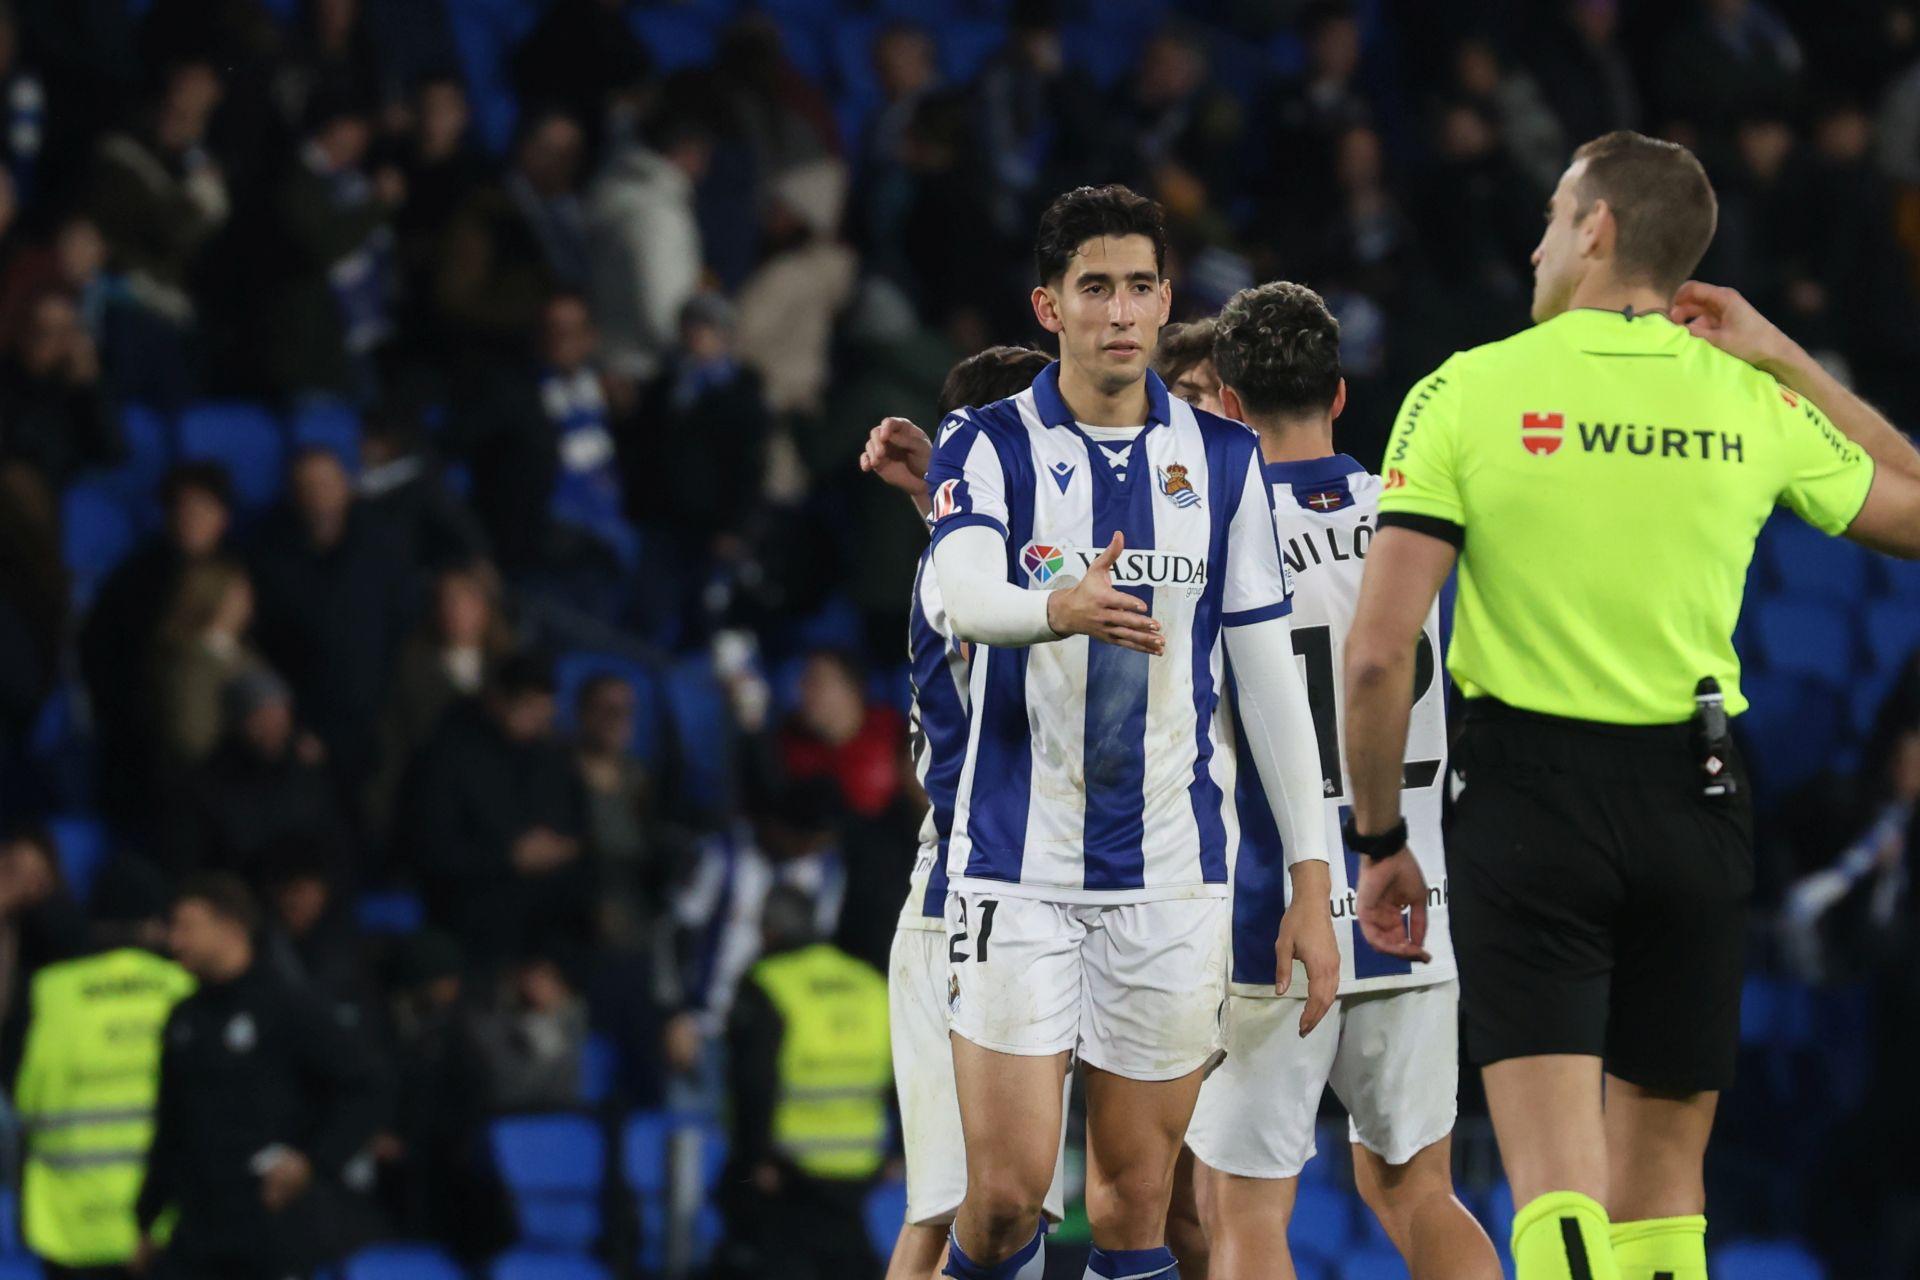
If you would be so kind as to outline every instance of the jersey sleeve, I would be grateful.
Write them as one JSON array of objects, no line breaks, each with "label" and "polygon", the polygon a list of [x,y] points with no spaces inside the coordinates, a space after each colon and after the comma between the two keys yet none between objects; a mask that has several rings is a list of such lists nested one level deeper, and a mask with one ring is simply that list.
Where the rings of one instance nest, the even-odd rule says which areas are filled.
[{"label": "jersey sleeve", "polygon": [[1222,595],[1222,625],[1241,626],[1289,615],[1292,610],[1292,584],[1278,545],[1271,493],[1262,476],[1257,449],[1250,450],[1238,500],[1231,517],[1226,536],[1226,575]]},{"label": "jersey sleeve", "polygon": [[1829,535],[1839,535],[1850,525],[1863,506],[1874,475],[1874,464],[1865,450],[1844,435],[1813,402],[1779,386],[1773,401],[1786,454],[1787,472],[1779,500],[1806,521]]},{"label": "jersey sleeve", "polygon": [[1457,363],[1451,359],[1409,392],[1397,417],[1386,449],[1379,506],[1381,527],[1407,526],[1460,545],[1467,522],[1459,485],[1458,451],[1459,375]]},{"label": "jersey sleeve", "polygon": [[1008,502],[1006,477],[997,449],[979,424],[960,412],[945,418],[936,434],[936,446],[926,479],[931,505],[932,538],[935,543],[956,529],[979,525],[993,528],[1004,540],[1008,533]]}]

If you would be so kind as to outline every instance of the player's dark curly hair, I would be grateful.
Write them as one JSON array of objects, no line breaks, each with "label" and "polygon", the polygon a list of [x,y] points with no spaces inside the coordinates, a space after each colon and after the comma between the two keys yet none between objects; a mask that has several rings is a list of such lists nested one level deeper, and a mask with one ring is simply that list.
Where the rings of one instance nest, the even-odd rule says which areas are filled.
[{"label": "player's dark curly hair", "polygon": [[1144,235],[1152,241],[1157,272],[1164,275],[1167,240],[1164,213],[1159,203],[1117,183],[1099,187],[1083,186],[1057,196],[1042,216],[1035,244],[1035,261],[1039,282],[1050,283],[1063,277],[1070,258],[1088,240],[1103,236]]},{"label": "player's dark curly hair", "polygon": [[1213,360],[1216,338],[1214,318],[1209,317],[1195,321],[1171,324],[1161,328],[1152,361],[1153,370],[1170,386],[1195,366]]},{"label": "player's dark curly hair", "polygon": [[984,406],[1017,394],[1031,385],[1035,377],[1050,361],[1046,355],[1030,347],[1002,345],[987,348],[953,365],[943,383],[937,413],[942,418],[960,408]]},{"label": "player's dark curly hair", "polygon": [[1239,291],[1215,319],[1214,364],[1223,385],[1236,391],[1249,414],[1294,414],[1322,410],[1332,404],[1340,384],[1339,325],[1318,293],[1298,283],[1278,281]]}]

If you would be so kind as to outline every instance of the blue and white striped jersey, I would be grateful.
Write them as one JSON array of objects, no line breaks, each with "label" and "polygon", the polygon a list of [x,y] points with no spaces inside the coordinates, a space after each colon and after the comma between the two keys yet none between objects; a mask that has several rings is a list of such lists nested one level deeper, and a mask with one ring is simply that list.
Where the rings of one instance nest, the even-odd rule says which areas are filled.
[{"label": "blue and white striped jersey", "polygon": [[[1375,531],[1381,482],[1349,456],[1265,465],[1282,552],[1295,587],[1292,640],[1305,680],[1319,744],[1329,833],[1341,831],[1352,788],[1344,766],[1343,649],[1355,613],[1367,550]],[[1352,887],[1358,877],[1358,856],[1350,851],[1330,862],[1334,923],[1342,954],[1341,995],[1429,984],[1453,978],[1455,966],[1448,925],[1446,868],[1440,828],[1447,748],[1444,681],[1439,662],[1439,611],[1436,603],[1424,623],[1418,652],[1401,803],[1413,848],[1429,885],[1427,965],[1381,954],[1366,943],[1355,917]],[[1239,995],[1272,995],[1276,968],[1274,945],[1290,886],[1281,839],[1264,792],[1246,769],[1235,797],[1242,837],[1234,873],[1232,988]]]},{"label": "blue and white striped jersey", "polygon": [[1094,440],[1062,401],[1055,363],[1018,396],[948,417],[928,479],[934,497],[935,543],[960,527],[988,526],[1005,538],[1007,581],[1033,591],[1051,591],[1074,583],[1118,529],[1126,547],[1111,576],[1115,587],[1145,600],[1168,640],[1165,654],[1152,657],[1078,636],[1024,648],[975,647],[970,675],[971,717],[949,840],[949,872],[955,886],[1058,901],[1095,903],[1225,895],[1237,829],[1233,812],[1234,758],[1216,742],[1214,721],[1222,687],[1222,628],[1284,617],[1292,608],[1255,437],[1247,428],[1171,400],[1159,378],[1148,374],[1150,420],[1131,441]]},{"label": "blue and white striped jersey", "polygon": [[944,932],[948,880],[946,857],[956,792],[966,751],[968,687],[965,648],[951,638],[932,562],[931,542],[921,558],[914,579],[909,635],[911,701],[909,728],[912,754],[918,779],[929,800],[909,892],[897,927]]}]

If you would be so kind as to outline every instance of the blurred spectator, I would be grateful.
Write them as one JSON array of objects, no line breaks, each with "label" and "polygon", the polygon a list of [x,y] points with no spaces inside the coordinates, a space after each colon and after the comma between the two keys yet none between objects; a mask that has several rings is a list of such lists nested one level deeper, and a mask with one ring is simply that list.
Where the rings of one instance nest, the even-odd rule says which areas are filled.
[{"label": "blurred spectator", "polygon": [[135,128],[106,136],[96,151],[89,183],[88,210],[108,243],[111,268],[125,278],[132,301],[157,321],[153,333],[175,335],[174,351],[152,354],[152,360],[180,359],[197,314],[188,279],[198,253],[227,220],[231,201],[220,168],[204,149],[208,124],[224,92],[221,78],[207,62],[185,62],[167,72],[159,94]]},{"label": "blurred spectator", "polygon": [[[956,347],[968,349],[1007,322],[1025,325],[1029,318],[1009,307],[1009,287],[1014,285],[1020,311],[1024,311],[1029,268],[1009,269],[1022,255],[1016,248],[1031,237],[1030,226],[1016,236],[1000,231],[996,202],[1013,202],[1012,193],[997,193],[988,168],[995,157],[983,149],[974,127],[974,105],[964,93],[934,93],[923,98],[912,116],[905,141],[905,159],[913,181],[899,251],[906,268],[898,283],[909,292],[923,322],[944,332]],[[960,238],[952,233],[957,224],[974,229]]]},{"label": "blurred spectator", "polygon": [[[255,939],[262,921],[251,894],[230,876],[197,877],[183,888],[172,914],[170,941],[175,957],[201,985],[174,1009],[167,1025],[153,1144],[136,1212],[143,1238],[137,1266],[163,1280],[214,1275],[298,1275],[351,1249],[349,1197],[342,1180],[350,1164],[365,1150],[381,1122],[389,1099],[365,1036],[340,1024],[324,1002],[259,960]],[[179,1214],[164,1249],[154,1244],[154,1224],[169,1209]]]},{"label": "blurred spectator", "polygon": [[1781,111],[1759,111],[1738,122],[1731,165],[1716,184],[1720,208],[1716,237],[1700,270],[1701,278],[1727,281],[1771,314],[1785,314],[1801,333],[1810,349],[1830,350],[1833,339],[1830,319],[1810,275],[1810,252],[1820,205],[1806,191],[1799,172],[1798,141],[1792,125]]},{"label": "blurred spectator", "polygon": [[879,1270],[862,1223],[865,1197],[887,1156],[890,1072],[886,980],[878,970],[822,941],[813,926],[813,905],[803,892],[784,885],[769,892],[761,922],[762,956],[747,975],[727,1023],[731,1168],[721,1184],[728,1229],[714,1273],[743,1280],[770,1273],[819,1280],[874,1276]]},{"label": "blurred spectator", "polygon": [[230,486],[225,470],[213,463],[184,463],[171,470],[160,488],[164,517],[162,529],[141,542],[103,581],[80,633],[80,664],[94,710],[99,794],[110,815],[126,823],[146,814],[153,799],[151,784],[157,749],[154,729],[160,718],[150,663],[126,657],[155,653],[164,621],[190,568],[207,562],[223,549],[232,516]]},{"label": "blurred spectator", "polygon": [[582,1061],[587,1033],[587,1009],[558,963],[546,955],[534,955],[518,961],[503,975],[493,1001],[475,1011],[472,1034],[488,1086],[488,1105],[495,1114],[574,1108],[581,1104]]},{"label": "blurred spectator", "polygon": [[484,1062],[475,1039],[458,944],[444,933],[427,931],[402,940],[394,957],[391,978],[391,1055],[397,1067],[397,1096],[389,1127],[376,1138],[374,1149],[380,1168],[381,1200],[395,1229],[405,1237],[446,1241],[463,1259],[488,1256],[510,1243],[514,1232],[504,1191],[475,1139],[486,1120],[490,1094]]},{"label": "blurred spectator", "polygon": [[[515,144],[513,166],[499,183],[479,189],[463,206],[443,237],[436,289],[439,311],[455,343],[474,341],[498,347],[522,342],[554,289],[583,287],[589,274],[584,217],[575,190],[583,158],[584,137],[579,125],[568,115],[550,111],[527,118]],[[486,352],[467,350],[461,354],[479,364]]]},{"label": "blurred spectator", "polygon": [[1299,224],[1298,208],[1319,208],[1341,165],[1338,154],[1342,140],[1357,128],[1375,125],[1373,107],[1359,83],[1362,47],[1359,22],[1342,4],[1327,2],[1312,4],[1302,21],[1308,61],[1299,79],[1281,85],[1259,117],[1264,121],[1267,144],[1265,170],[1257,169],[1252,182],[1269,227],[1282,228]]},{"label": "blurred spectator", "polygon": [[550,300],[543,316],[538,394],[559,464],[548,504],[548,514],[559,529],[587,535],[615,554],[624,567],[632,568],[639,549],[625,517],[609,387],[599,368],[599,336],[583,296],[563,293]]},{"label": "blurred spectator", "polygon": [[269,872],[268,856],[293,841],[304,841],[339,872],[344,872],[350,849],[348,831],[317,740],[296,727],[291,691],[273,672],[257,668],[234,677],[223,690],[225,734],[216,749],[181,781],[172,797],[162,842],[166,870],[177,877],[204,870],[228,871],[259,887]]},{"label": "blurred spectator", "polygon": [[290,985],[300,986],[322,999],[343,1026],[370,1026],[377,1010],[373,977],[367,967],[349,903],[343,897],[337,861],[322,841],[294,836],[264,852],[260,877],[268,919],[262,941],[268,961],[280,969]]},{"label": "blurred spectator", "polygon": [[[414,88],[411,127],[400,150],[399,163],[406,199],[393,215],[407,320],[412,327],[431,326],[436,318],[431,304],[441,239],[463,206],[493,177],[493,165],[473,146],[471,107],[464,81],[452,74],[432,74]],[[404,333],[402,338],[430,343],[434,334]]]},{"label": "blurred spectator", "polygon": [[1448,309],[1456,316],[1456,327],[1448,339],[1456,346],[1487,342],[1526,323],[1533,288],[1527,261],[1539,238],[1540,210],[1551,187],[1538,187],[1501,149],[1499,127],[1482,106],[1463,99],[1448,106],[1440,117],[1437,164],[1425,177],[1418,200],[1431,267],[1449,297]]},{"label": "blurred spectator", "polygon": [[626,948],[651,944],[661,931],[666,876],[653,830],[652,784],[646,769],[631,752],[636,720],[636,694],[631,684],[617,675],[604,674],[588,680],[579,691],[575,713],[578,729],[574,751],[587,802],[587,845],[595,873],[599,936],[608,944]]},{"label": "blurred spectator", "polygon": [[410,566],[396,559],[384,529],[359,508],[342,461],[328,449],[311,447],[297,453],[289,469],[288,498],[255,535],[249,557],[258,600],[256,633],[261,651],[292,682],[304,715],[326,746],[335,776],[349,789],[359,788],[372,768],[379,712],[398,646],[412,617]]},{"label": "blurred spectator", "polygon": [[501,588],[497,574],[487,562],[475,561],[441,570],[434,582],[430,608],[400,649],[398,663],[381,711],[380,767],[371,784],[367,807],[370,827],[379,833],[389,830],[396,811],[396,799],[407,765],[429,740],[447,711],[461,700],[479,697],[493,668],[508,655],[513,639],[502,613]]},{"label": "blurred spectator", "polygon": [[23,203],[32,204],[38,194],[41,163],[47,137],[48,96],[39,74],[21,62],[20,30],[12,3],[0,5],[0,163],[12,180],[15,196]]},{"label": "blurred spectator", "polygon": [[509,55],[508,70],[518,100],[529,106],[556,106],[584,125],[595,139],[606,120],[612,99],[646,83],[651,70],[651,58],[626,20],[627,0],[555,0]]},{"label": "blurred spectator", "polygon": [[1658,81],[1660,103],[1666,119],[1681,121],[1723,137],[1739,120],[1755,111],[1785,111],[1796,105],[1804,59],[1800,45],[1778,13],[1760,0],[1694,0],[1693,13],[1678,26],[1662,48]]},{"label": "blurred spectator", "polygon": [[459,938],[470,956],[484,960],[516,955],[529,945],[551,938],[580,938],[589,926],[591,880],[582,858],[581,840],[585,834],[585,798],[570,759],[554,738],[554,682],[547,663],[523,653],[500,664],[481,697],[454,705],[414,761],[402,790],[402,854],[421,879],[433,920]]},{"label": "blurred spectator", "polygon": [[843,825],[842,850],[846,866],[846,896],[832,941],[838,948],[884,972],[889,968],[898,913],[888,907],[905,899],[910,891],[913,868],[898,855],[901,848],[918,845],[928,800],[919,782],[908,745],[903,741],[895,763],[898,782],[890,806],[873,818],[853,817]]},{"label": "blurred spectator", "polygon": [[75,301],[83,328],[97,343],[101,340],[109,287],[102,276],[107,250],[97,225],[83,212],[62,219],[47,242],[23,249],[9,260],[0,279],[0,349],[14,349],[21,340],[36,303],[48,293],[63,293]]},{"label": "blurred spectator", "polygon": [[1080,69],[1067,65],[1058,3],[1053,0],[1021,0],[1010,15],[1008,41],[983,70],[974,92],[979,114],[979,150],[991,169],[990,182],[981,182],[982,198],[989,201],[990,223],[1001,239],[1024,246],[1031,235],[1033,217],[1057,191],[1088,181],[1107,181],[1107,176],[1090,168],[1100,163],[1097,142],[1104,126],[1101,93]]},{"label": "blurred spectator", "polygon": [[1563,0],[1541,44],[1527,57],[1570,149],[1613,130],[1641,126],[1642,99],[1632,66],[1619,39],[1620,0]]},{"label": "blurred spectator", "polygon": [[[1242,161],[1243,115],[1237,100],[1211,80],[1206,51],[1193,34],[1171,27],[1148,40],[1136,69],[1121,81],[1122,91],[1115,100],[1108,120],[1118,146],[1114,175],[1139,187],[1160,192],[1176,222],[1193,222],[1207,211],[1206,193],[1228,191]],[[1185,198],[1168,198],[1197,185],[1198,191]]]},{"label": "blurred spectator", "polygon": [[1570,149],[1561,126],[1543,98],[1539,83],[1528,72],[1504,62],[1489,39],[1477,36],[1460,41],[1455,49],[1453,70],[1454,90],[1465,100],[1474,104],[1495,124],[1507,155],[1541,194],[1550,193],[1567,165]]},{"label": "blurred spectator", "polygon": [[118,422],[102,387],[98,350],[83,324],[73,297],[51,290],[30,304],[24,330],[0,370],[0,459],[18,461],[36,469],[53,489],[62,490],[83,469],[112,466],[126,453]]},{"label": "blurred spectator", "polygon": [[23,824],[0,837],[0,1072],[10,1081],[19,1062],[30,1010],[26,997],[34,975],[49,964],[82,954],[88,943],[86,914],[69,889],[62,872],[57,842],[48,828]]},{"label": "blurred spectator", "polygon": [[649,131],[649,140],[620,147],[611,155],[589,189],[587,211],[591,273],[588,285],[595,320],[606,342],[608,368],[624,377],[642,381],[655,375],[674,340],[681,310],[700,285],[703,257],[695,194],[712,161],[713,141],[707,126],[684,111],[666,118]]},{"label": "blurred spectator", "polygon": [[940,80],[935,43],[925,30],[908,22],[892,22],[874,37],[870,56],[881,99],[869,123],[860,148],[855,213],[865,269],[905,285],[913,279],[902,241],[914,187],[909,157],[911,124],[922,103],[939,87]]},{"label": "blurred spectator", "polygon": [[0,463],[0,805],[41,804],[40,797],[29,795],[29,771],[24,761],[26,739],[56,675],[62,640],[67,632],[69,585],[62,559],[56,500],[37,472],[23,466]]},{"label": "blurred spectator", "polygon": [[777,413],[803,413],[819,409],[829,372],[828,349],[834,320],[852,296],[857,267],[854,253],[835,239],[845,196],[846,171],[837,163],[823,160],[783,171],[773,179],[765,227],[771,252],[741,289],[738,298],[740,357],[762,375],[769,406]]},{"label": "blurred spectator", "polygon": [[254,591],[243,567],[226,559],[206,559],[187,564],[180,572],[177,588],[162,625],[152,657],[157,716],[165,772],[174,776],[209,755],[224,735],[225,692],[230,681],[243,674],[268,671],[267,665],[248,641],[254,613]]},{"label": "blurred spectator", "polygon": [[888,706],[867,702],[862,675],[850,657],[837,651],[820,651],[808,656],[801,678],[799,709],[781,734],[782,763],[789,777],[800,780],[824,779],[833,783],[846,810],[868,819],[883,813],[895,798],[899,782],[897,760],[904,741],[904,727],[899,712]]},{"label": "blurred spectator", "polygon": [[277,279],[264,283],[265,371],[271,387],[288,396],[323,393],[365,402],[374,390],[370,355],[392,334],[394,252],[390,218],[405,199],[404,178],[397,168],[383,167],[370,175],[363,169],[372,133],[364,105],[324,89],[309,98],[305,141],[277,187],[274,204]]},{"label": "blurred spectator", "polygon": [[372,24],[365,0],[302,0],[283,64],[274,82],[274,92],[283,116],[290,121],[311,120],[316,99],[330,92],[370,106],[379,102],[383,89]]},{"label": "blurred spectator", "polygon": [[363,424],[360,449],[360,471],[355,484],[358,510],[384,531],[390,554],[413,576],[480,557],[485,549],[485,535],[471,509],[450,491],[415,411],[389,405],[370,410]]}]

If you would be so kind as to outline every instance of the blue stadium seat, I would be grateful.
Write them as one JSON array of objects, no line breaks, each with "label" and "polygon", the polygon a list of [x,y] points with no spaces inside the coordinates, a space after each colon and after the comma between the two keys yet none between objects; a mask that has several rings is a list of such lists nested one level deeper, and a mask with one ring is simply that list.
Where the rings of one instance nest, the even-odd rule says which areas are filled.
[{"label": "blue stadium seat", "polygon": [[833,71],[839,86],[839,99],[853,99],[870,106],[881,101],[881,92],[872,61],[872,44],[883,23],[873,19],[848,16],[835,23],[829,36]]},{"label": "blue stadium seat", "polygon": [[1864,629],[1868,648],[1876,668],[1885,672],[1897,671],[1920,647],[1920,601],[1885,600],[1873,602],[1867,606],[1864,618]]},{"label": "blue stadium seat", "polygon": [[362,1250],[349,1259],[340,1270],[341,1280],[465,1280],[462,1270],[448,1255],[436,1246],[421,1244],[387,1244]]},{"label": "blue stadium seat", "polygon": [[645,663],[631,658],[585,651],[572,651],[561,655],[555,662],[556,699],[561,732],[570,733],[577,727],[576,704],[580,691],[592,679],[605,673],[625,679],[635,690],[635,718],[632,750],[642,761],[652,763],[659,759],[665,729],[659,679]]},{"label": "blue stadium seat", "polygon": [[1791,1049],[1807,1046],[1815,1037],[1815,1002],[1813,994],[1805,985],[1788,980],[1750,973],[1742,982],[1740,1030],[1742,1043]]},{"label": "blue stadium seat", "polygon": [[631,11],[629,20],[637,38],[645,45],[655,61],[656,69],[664,73],[711,62],[717,44],[717,27],[714,18],[684,9],[668,7],[642,7]]},{"label": "blue stadium seat", "polygon": [[87,901],[97,874],[107,861],[111,851],[110,839],[104,821],[87,814],[64,814],[49,819],[46,825],[57,846],[61,872],[75,898],[83,904]]},{"label": "blue stadium seat", "polygon": [[122,470],[134,485],[146,490],[159,481],[169,466],[173,455],[173,428],[166,417],[153,407],[129,402],[121,408],[121,428],[128,452],[126,462],[122,464]]},{"label": "blue stadium seat", "polygon": [[635,1200],[640,1234],[639,1263],[642,1271],[657,1275],[664,1269],[670,1175],[670,1151],[674,1120],[668,1112],[658,1110],[633,1113],[626,1121],[621,1136],[621,1170],[624,1183]]},{"label": "blue stadium seat", "polygon": [[1062,49],[1068,61],[1078,67],[1102,89],[1111,89],[1134,62],[1144,33],[1107,22],[1070,23],[1062,32]]},{"label": "blue stadium seat", "polygon": [[1716,1280],[1826,1280],[1826,1269],[1805,1247],[1796,1242],[1747,1240],[1731,1242],[1715,1251],[1711,1271]]},{"label": "blue stadium seat", "polygon": [[814,649],[829,648],[856,651],[862,649],[864,636],[863,621],[857,606],[846,596],[834,595],[812,614],[796,622],[785,632],[782,647],[785,651],[802,654]]},{"label": "blue stadium seat", "polygon": [[190,406],[182,412],[179,424],[180,456],[185,459],[217,461],[228,467],[237,503],[243,507],[257,508],[269,504],[279,493],[284,479],[285,441],[279,422],[263,406],[242,402],[204,402]]},{"label": "blue stadium seat", "polygon": [[933,34],[939,48],[940,62],[944,75],[953,83],[971,82],[1005,43],[1006,30],[1003,24],[984,21],[947,21],[934,26]]},{"label": "blue stadium seat", "polygon": [[359,471],[362,424],[360,416],[353,408],[341,402],[329,400],[316,400],[301,407],[291,418],[291,433],[294,444],[299,447],[317,446],[327,448],[336,454],[351,473]]},{"label": "blue stadium seat", "polygon": [[1342,1261],[1337,1273],[1340,1280],[1406,1280],[1408,1272],[1399,1254],[1390,1248],[1369,1247],[1350,1254]]},{"label": "blue stadium seat", "polygon": [[581,1115],[558,1114],[511,1117],[495,1121],[491,1128],[491,1143],[497,1170],[513,1197],[523,1242],[546,1249],[585,1250],[601,1235],[601,1189],[604,1184],[604,1139],[596,1123]]},{"label": "blue stadium seat", "polygon": [[75,578],[75,589],[82,603],[90,599],[99,582],[132,550],[136,540],[136,526],[121,486],[110,478],[94,476],[72,483],[62,496],[62,549],[64,562]]},{"label": "blue stadium seat", "polygon": [[832,87],[832,53],[825,33],[818,24],[818,14],[816,6],[790,12],[772,12],[770,16],[780,33],[782,46],[787,58],[804,77],[816,86]]},{"label": "blue stadium seat", "polygon": [[589,1105],[596,1106],[606,1101],[612,1094],[619,1067],[619,1057],[617,1048],[611,1039],[601,1033],[592,1032],[584,1042],[581,1063],[581,1099]]},{"label": "blue stadium seat", "polygon": [[1736,722],[1736,733],[1744,745],[1748,762],[1761,781],[1761,787],[1770,794],[1782,794],[1812,777],[1824,767],[1841,744],[1849,709],[1843,696],[1829,685],[1800,677],[1761,673],[1742,676],[1742,686],[1752,706]]},{"label": "blue stadium seat", "polygon": [[1352,1204],[1347,1192],[1330,1187],[1303,1184],[1298,1189],[1295,1207],[1289,1228],[1289,1243],[1294,1253],[1311,1255],[1322,1260],[1334,1260],[1342,1257],[1352,1248],[1354,1233]]},{"label": "blue stadium seat", "polygon": [[1843,539],[1829,537],[1796,518],[1776,518],[1766,526],[1763,545],[1780,592],[1797,600],[1822,599],[1849,605],[1866,597],[1871,553]]},{"label": "blue stadium seat", "polygon": [[446,7],[454,40],[471,99],[476,136],[495,154],[506,151],[518,118],[518,105],[506,84],[504,63],[507,53],[537,19],[539,9],[513,0],[466,0]]},{"label": "blue stadium seat", "polygon": [[907,1195],[904,1180],[890,1179],[876,1186],[867,1196],[864,1207],[864,1216],[870,1244],[877,1256],[884,1259],[890,1257],[904,1222],[907,1209]]},{"label": "blue stadium seat", "polygon": [[425,907],[418,894],[406,890],[366,891],[359,898],[354,909],[358,925],[363,934],[403,936],[418,932],[425,927]]},{"label": "blue stadium seat", "polygon": [[610,1272],[593,1258],[570,1254],[557,1254],[528,1250],[515,1250],[499,1256],[487,1267],[488,1280],[609,1280]]},{"label": "blue stadium seat", "polygon": [[1755,631],[1768,672],[1813,676],[1837,685],[1847,682],[1855,667],[1852,629],[1849,616],[1839,608],[1824,604],[1774,598],[1761,601],[1754,615]]},{"label": "blue stadium seat", "polygon": [[676,662],[665,686],[670,718],[678,748],[683,789],[687,798],[702,809],[711,809],[724,802],[727,786],[727,746],[733,715],[707,656],[697,655]]}]

